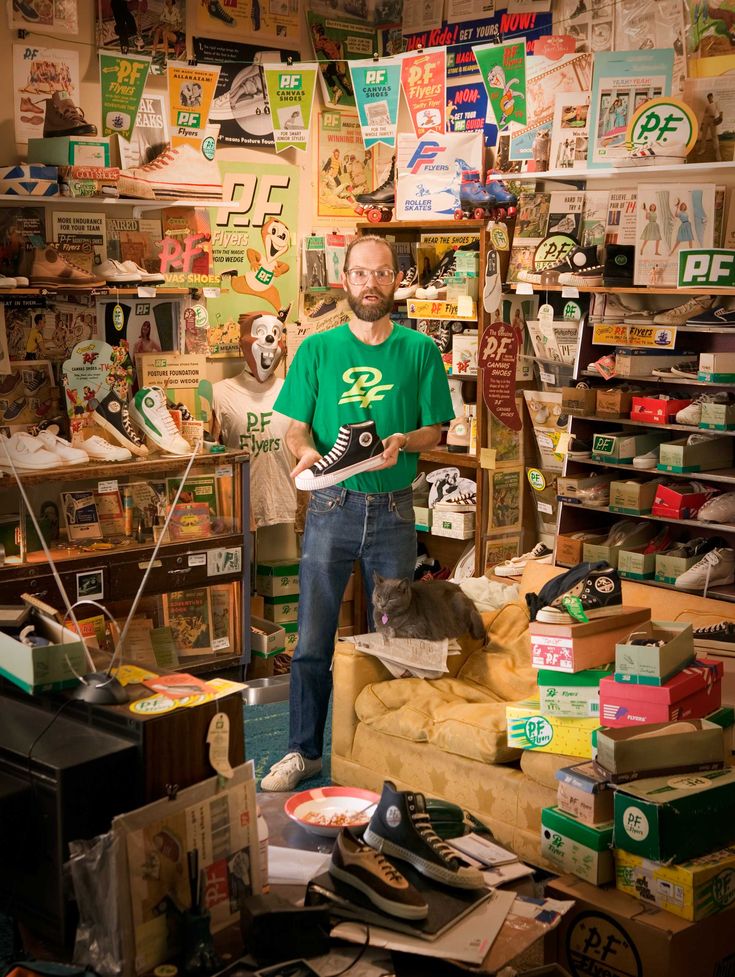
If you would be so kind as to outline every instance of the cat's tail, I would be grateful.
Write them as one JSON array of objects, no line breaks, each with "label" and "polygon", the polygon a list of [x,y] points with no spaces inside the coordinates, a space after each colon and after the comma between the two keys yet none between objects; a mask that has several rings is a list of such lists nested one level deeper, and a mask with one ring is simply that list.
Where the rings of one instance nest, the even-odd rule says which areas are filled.
[{"label": "cat's tail", "polygon": [[473,638],[478,639],[484,639],[486,636],[485,626],[481,617],[477,610],[473,609],[470,619],[470,633]]}]

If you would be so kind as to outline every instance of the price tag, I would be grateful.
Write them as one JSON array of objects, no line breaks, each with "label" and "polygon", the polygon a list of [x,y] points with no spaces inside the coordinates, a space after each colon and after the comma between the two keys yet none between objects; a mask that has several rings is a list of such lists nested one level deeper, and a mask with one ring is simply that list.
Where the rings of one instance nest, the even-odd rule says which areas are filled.
[{"label": "price tag", "polygon": [[546,502],[539,501],[537,504],[537,508],[539,512],[546,514],[553,514],[553,506]]},{"label": "price tag", "polygon": [[201,566],[205,566],[207,562],[207,556],[206,552],[201,553],[188,554],[188,567]]},{"label": "price tag", "polygon": [[496,466],[496,449],[492,448],[481,448],[480,457],[480,462],[481,468],[488,470],[494,470]]},{"label": "price tag", "polygon": [[530,283],[522,282],[518,282],[516,285],[516,294],[533,295],[534,291],[532,286]]},{"label": "price tag", "polygon": [[226,713],[218,712],[211,721],[208,729],[207,740],[209,747],[209,763],[217,773],[229,779],[233,777],[234,772],[229,761],[230,720]]},{"label": "price tag", "polygon": [[472,298],[468,295],[458,296],[457,303],[457,314],[458,316],[470,318],[473,314],[473,303]]},{"label": "price tag", "polygon": [[138,297],[143,298],[155,298],[157,293],[156,287],[152,286],[143,285],[139,285],[137,289],[137,293]]},{"label": "price tag", "polygon": [[233,472],[232,465],[220,465],[215,470],[215,475],[217,478],[228,477],[232,476]]},{"label": "price tag", "polygon": [[219,298],[222,290],[218,287],[213,287],[205,286],[203,289],[203,296],[206,298]]},{"label": "price tag", "polygon": [[554,453],[558,455],[565,456],[567,455],[569,448],[569,444],[572,436],[570,432],[563,432],[560,436]]},{"label": "price tag", "polygon": [[579,292],[577,288],[572,286],[562,286],[562,298],[579,298]]},{"label": "price tag", "polygon": [[114,479],[112,480],[101,481],[98,483],[97,492],[100,494],[112,493],[118,490],[118,481]]},{"label": "price tag", "polygon": [[540,370],[540,377],[541,381],[547,383],[551,385],[556,385],[556,378],[554,374],[547,372],[543,370]]}]

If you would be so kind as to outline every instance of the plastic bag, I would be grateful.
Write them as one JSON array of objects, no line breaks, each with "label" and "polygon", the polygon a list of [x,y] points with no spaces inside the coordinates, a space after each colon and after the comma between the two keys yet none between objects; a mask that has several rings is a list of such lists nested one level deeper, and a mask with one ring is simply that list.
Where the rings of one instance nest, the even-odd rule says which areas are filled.
[{"label": "plastic bag", "polygon": [[103,977],[118,977],[124,968],[120,935],[121,928],[118,905],[117,850],[119,843],[111,832],[89,840],[70,842],[71,859],[67,863],[79,912],[79,921],[76,932],[73,959],[76,964],[90,967]]}]

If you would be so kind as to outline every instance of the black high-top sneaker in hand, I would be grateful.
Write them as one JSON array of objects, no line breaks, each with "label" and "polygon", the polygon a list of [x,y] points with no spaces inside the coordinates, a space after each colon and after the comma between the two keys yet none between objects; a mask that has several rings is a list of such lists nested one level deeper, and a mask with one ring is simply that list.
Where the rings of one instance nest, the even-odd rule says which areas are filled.
[{"label": "black high-top sneaker in hand", "polygon": [[406,919],[424,919],[428,914],[428,905],[415,887],[381,854],[357,838],[349,828],[343,828],[337,838],[328,869],[332,876],[360,891],[380,910],[390,915]]},{"label": "black high-top sneaker in hand", "polygon": [[377,468],[382,464],[383,443],[377,435],[374,421],[370,420],[359,423],[342,425],[333,448],[313,465],[295,477],[296,488],[307,491],[329,487],[359,473]]},{"label": "black high-top sneaker in hand", "polygon": [[476,889],[485,887],[483,875],[479,870],[464,865],[455,851],[438,836],[432,827],[424,796],[420,793],[397,791],[393,782],[385,781],[379,803],[364,833],[364,841],[373,848],[382,853],[407,862],[423,875],[446,885],[466,889]]},{"label": "black high-top sneaker in hand", "polygon": [[531,607],[534,602],[537,608],[535,621],[552,624],[568,624],[574,621],[584,622],[589,619],[614,615],[622,605],[622,593],[620,579],[616,570],[604,562],[581,564],[566,573],[549,581],[538,594],[527,594],[527,601]]},{"label": "black high-top sneaker in hand", "polygon": [[112,435],[117,442],[135,455],[142,457],[148,455],[148,449],[144,442],[131,423],[128,411],[128,405],[111,389],[105,398],[99,403],[94,412],[94,418],[97,423]]}]

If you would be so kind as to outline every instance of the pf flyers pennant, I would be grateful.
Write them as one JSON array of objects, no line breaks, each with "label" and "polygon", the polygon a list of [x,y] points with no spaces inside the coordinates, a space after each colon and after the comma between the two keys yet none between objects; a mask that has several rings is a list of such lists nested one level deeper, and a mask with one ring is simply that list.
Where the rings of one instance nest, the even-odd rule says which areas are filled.
[{"label": "pf flyers pennant", "polygon": [[522,427],[522,420],[518,412],[515,397],[516,367],[522,336],[520,328],[501,321],[497,321],[490,324],[482,333],[478,359],[478,365],[482,372],[482,385],[484,402],[489,411],[503,424],[513,431],[520,431]]}]

